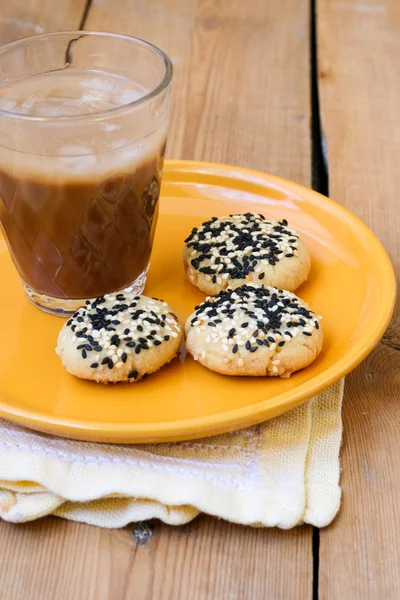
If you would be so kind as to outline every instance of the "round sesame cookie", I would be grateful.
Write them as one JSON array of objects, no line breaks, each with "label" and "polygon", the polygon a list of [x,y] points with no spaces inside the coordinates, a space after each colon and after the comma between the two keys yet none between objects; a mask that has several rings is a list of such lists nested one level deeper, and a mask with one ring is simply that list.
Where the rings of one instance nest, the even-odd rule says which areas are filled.
[{"label": "round sesame cookie", "polygon": [[60,332],[56,351],[67,371],[78,377],[104,383],[113,382],[136,382],[159,369],[175,357],[179,349],[183,336],[183,328],[167,303],[157,299],[125,293],[119,293],[102,296],[80,308],[64,325]]},{"label": "round sesame cookie", "polygon": [[247,213],[245,214],[231,215],[218,218],[214,217],[193,230],[185,242],[183,257],[186,273],[190,281],[201,290],[210,295],[214,295],[225,289],[238,287],[246,283],[253,284],[269,285],[294,292],[307,278],[310,270],[310,257],[307,249],[294,229],[289,228],[287,220],[275,221],[267,221],[263,215]]},{"label": "round sesame cookie", "polygon": [[323,332],[319,322],[321,318],[313,313],[305,302],[292,293],[271,287],[254,286],[246,284],[238,288],[224,291],[213,297],[209,297],[197,307],[186,323],[186,342],[189,353],[204,366],[211,370],[225,375],[246,376],[273,376],[288,377],[294,372],[311,364],[321,351],[323,340]]}]

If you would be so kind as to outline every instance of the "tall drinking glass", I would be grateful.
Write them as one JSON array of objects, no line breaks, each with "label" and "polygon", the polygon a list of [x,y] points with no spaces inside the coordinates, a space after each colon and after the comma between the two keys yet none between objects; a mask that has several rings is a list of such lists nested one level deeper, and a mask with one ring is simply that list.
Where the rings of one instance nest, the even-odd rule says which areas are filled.
[{"label": "tall drinking glass", "polygon": [[73,313],[86,299],[121,290],[141,292],[144,288],[157,221],[160,186],[166,144],[172,70],[171,62],[163,52],[151,44],[129,36],[91,32],[68,32],[41,35],[21,40],[0,48],[0,222],[11,255],[29,299],[38,307],[54,314],[65,315]]}]

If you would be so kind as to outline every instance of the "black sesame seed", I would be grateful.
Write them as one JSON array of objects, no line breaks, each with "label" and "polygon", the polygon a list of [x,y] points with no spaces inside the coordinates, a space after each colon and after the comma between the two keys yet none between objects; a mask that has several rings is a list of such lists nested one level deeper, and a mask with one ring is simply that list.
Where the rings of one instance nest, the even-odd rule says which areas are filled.
[{"label": "black sesame seed", "polygon": [[141,351],[141,346],[139,345],[137,346],[136,346],[135,350],[135,354],[139,354]]},{"label": "black sesame seed", "polygon": [[238,350],[238,346],[239,345],[235,344],[232,349],[232,353],[233,353],[235,354]]},{"label": "black sesame seed", "polygon": [[250,341],[247,341],[245,345],[245,347],[248,351],[249,349],[250,351],[251,345]]},{"label": "black sesame seed", "polygon": [[124,331],[124,335],[128,335],[130,333],[130,329],[128,328],[127,327]]},{"label": "black sesame seed", "polygon": [[85,360],[87,357],[87,353],[85,349],[83,349],[82,352],[82,356]]},{"label": "black sesame seed", "polygon": [[258,350],[258,346],[255,346],[250,348],[250,352],[253,353]]},{"label": "black sesame seed", "polygon": [[161,341],[157,340],[154,341],[154,346],[159,346],[161,343]]},{"label": "black sesame seed", "polygon": [[140,343],[146,343],[147,340],[144,338],[143,337],[139,337],[138,340]]},{"label": "black sesame seed", "polygon": [[132,348],[134,348],[136,345],[137,344],[133,341],[131,341],[127,343],[126,346]]},{"label": "black sesame seed", "polygon": [[85,344],[84,346],[85,350],[90,351],[92,350],[92,348],[90,344]]},{"label": "black sesame seed", "polygon": [[143,332],[143,327],[140,325],[137,326],[138,331]]},{"label": "black sesame seed", "polygon": [[275,340],[272,336],[268,336],[268,338],[267,338],[269,342],[274,343],[275,341]]},{"label": "black sesame seed", "polygon": [[319,328],[319,324],[317,320],[315,320],[315,326],[318,331]]},{"label": "black sesame seed", "polygon": [[125,342],[127,342],[132,341],[132,337],[127,337],[123,338]]},{"label": "black sesame seed", "polygon": [[265,277],[265,273],[261,273],[258,275],[258,279],[261,280]]},{"label": "black sesame seed", "polygon": [[128,378],[130,379],[132,378],[136,380],[138,376],[138,371],[134,370],[136,371],[133,371],[128,374]]},{"label": "black sesame seed", "polygon": [[109,358],[108,363],[108,368],[111,369],[113,368],[114,364],[111,358]]},{"label": "black sesame seed", "polygon": [[100,346],[97,346],[93,347],[93,349],[95,352],[99,352],[102,351],[102,347]]},{"label": "black sesame seed", "polygon": [[93,368],[97,368],[99,366],[97,362],[95,362],[91,364],[90,367]]},{"label": "black sesame seed", "polygon": [[67,321],[67,326],[71,326],[72,322],[73,322],[71,318],[70,320]]},{"label": "black sesame seed", "polygon": [[256,342],[259,346],[262,346],[263,344],[263,340],[262,340],[258,338],[257,337]]},{"label": "black sesame seed", "polygon": [[303,334],[307,336],[312,336],[312,333],[304,331],[303,330]]},{"label": "black sesame seed", "polygon": [[122,362],[125,363],[127,359],[127,355],[126,353],[122,353],[121,358]]},{"label": "black sesame seed", "polygon": [[101,364],[103,365],[108,364],[108,357],[106,357],[103,359]]},{"label": "black sesame seed", "polygon": [[278,344],[279,348],[280,347],[284,346],[285,342],[286,341],[280,341]]},{"label": "black sesame seed", "polygon": [[145,350],[149,349],[149,346],[145,343],[141,343],[140,346],[140,348]]},{"label": "black sesame seed", "polygon": [[244,328],[248,327],[249,323],[247,322],[245,322],[241,324],[241,327]]},{"label": "black sesame seed", "polygon": [[165,335],[164,338],[165,342],[166,341],[170,340],[170,336],[169,335]]}]

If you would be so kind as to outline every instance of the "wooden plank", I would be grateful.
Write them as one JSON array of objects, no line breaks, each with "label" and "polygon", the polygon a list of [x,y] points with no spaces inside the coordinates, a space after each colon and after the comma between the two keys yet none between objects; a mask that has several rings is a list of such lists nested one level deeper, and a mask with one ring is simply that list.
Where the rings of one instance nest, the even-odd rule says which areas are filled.
[{"label": "wooden plank", "polygon": [[[389,252],[398,276],[400,272],[400,223],[398,206],[400,139],[400,124],[398,116],[398,100],[400,96],[400,82],[397,58],[400,54],[400,4],[395,0],[374,0],[338,2],[334,0],[319,0],[317,13],[320,99],[322,125],[326,136],[329,156],[329,184],[331,197],[350,208],[374,230]],[[400,321],[398,308],[383,341],[364,363],[347,378],[344,405],[344,443],[342,455],[343,506],[338,518],[330,528],[321,531],[320,546],[320,598],[324,600],[340,598],[393,600],[399,598],[400,580],[400,522],[398,516],[400,497],[400,481],[398,473],[398,455],[400,451],[400,369]]]},{"label": "wooden plank", "polygon": [[[135,3],[130,0],[120,0],[117,6],[112,0],[97,0],[91,7],[86,27],[93,30],[110,30],[138,36],[153,42],[168,53],[174,63],[174,86],[170,132],[167,152],[169,157],[225,162],[267,171],[310,185],[311,158],[309,122],[310,118],[309,73],[308,3],[289,0],[278,3],[267,3],[263,0],[219,2],[212,0],[167,0],[161,4],[153,0]],[[304,528],[286,533],[237,527],[209,518],[201,518],[189,528],[189,536],[166,526],[156,526],[153,541],[136,549],[125,549],[131,556],[131,576],[127,579],[126,598],[165,598],[203,600],[207,599],[312,598],[312,553],[311,528]]]},{"label": "wooden plank", "polygon": [[[174,93],[168,154],[176,158],[199,159],[232,163],[272,172],[308,185],[310,181],[310,130],[308,0],[284,0],[267,3],[263,0],[232,0],[228,3],[215,0],[138,0],[95,0],[89,12],[87,28],[129,33],[152,41],[167,51],[175,64]],[[184,529],[157,524],[148,542],[138,542],[131,528],[118,531],[109,531],[52,519],[17,527],[2,522],[0,528],[0,596],[14,600],[64,599],[101,600],[151,599],[198,600],[244,600],[302,598],[312,598],[312,553],[311,528],[305,527],[287,532],[240,527],[202,516]],[[51,20],[51,12],[43,16],[43,6],[51,6],[38,0],[35,10],[23,9],[20,14],[45,28]],[[58,2],[51,28],[58,28],[57,16],[66,11]]]},{"label": "wooden plank", "polygon": [[308,185],[310,181],[310,144],[309,51],[308,0],[287,0],[267,3],[263,0],[231,0],[227,2],[220,0],[144,0],[140,2],[129,0],[97,0],[92,5],[86,25],[86,29],[115,31],[143,38],[156,44],[168,53],[174,65],[172,112],[167,152],[169,157],[230,163],[270,172]]},{"label": "wooden plank", "polygon": [[[1,558],[0,581],[1,597],[11,600],[42,600],[46,598],[53,600],[131,600],[162,600],[169,598],[176,600],[224,600],[310,598],[309,587],[308,559],[303,550],[309,543],[308,528],[301,528],[295,537],[289,532],[274,530],[262,536],[259,530],[241,527],[209,519],[201,516],[190,525],[175,528],[157,524],[152,538],[144,544],[138,543],[130,528],[111,531],[71,523],[55,518],[20,526],[3,523],[1,531]],[[277,568],[276,555],[281,556],[282,564]],[[292,587],[288,586],[287,579],[293,580]],[[290,568],[290,578],[286,575]]]},{"label": "wooden plank", "polygon": [[64,0],[55,4],[53,0],[14,0],[7,2],[2,2],[0,18],[0,43],[4,44],[17,39],[50,31],[73,30],[78,28],[85,10],[86,0]]}]

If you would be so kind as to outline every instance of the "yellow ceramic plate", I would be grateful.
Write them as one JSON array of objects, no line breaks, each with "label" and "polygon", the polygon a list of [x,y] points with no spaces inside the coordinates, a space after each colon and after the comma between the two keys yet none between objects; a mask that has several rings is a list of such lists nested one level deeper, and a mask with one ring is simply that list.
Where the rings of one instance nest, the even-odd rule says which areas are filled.
[{"label": "yellow ceramic plate", "polygon": [[54,351],[62,319],[43,313],[28,303],[4,244],[0,240],[0,269],[2,282],[0,300],[0,415],[28,427],[71,438],[119,443],[161,442],[194,438],[240,428],[274,417],[294,407],[330,385],[354,368],[371,350],[381,337],[391,316],[395,295],[395,281],[391,264],[381,244],[368,228],[353,215],[334,202],[308,189],[268,175],[234,167],[194,162],[171,161],[166,164],[162,192],[161,211],[146,294],[168,300],[183,323],[204,295],[185,280],[181,257],[183,241],[193,227],[212,216],[220,216],[235,212],[261,212],[272,218],[286,218],[300,233],[312,255],[312,268],[309,280],[296,292],[324,319],[325,341],[321,355],[310,367],[285,380],[276,378],[231,378],[212,373],[195,362],[184,352],[167,367],[136,385],[123,384],[107,386],[79,380],[66,373]]}]

